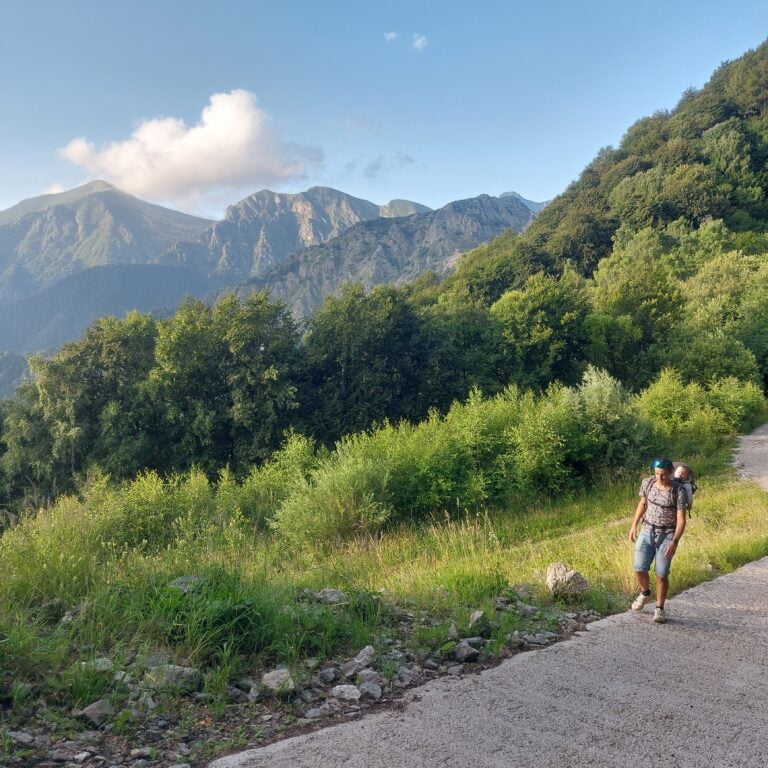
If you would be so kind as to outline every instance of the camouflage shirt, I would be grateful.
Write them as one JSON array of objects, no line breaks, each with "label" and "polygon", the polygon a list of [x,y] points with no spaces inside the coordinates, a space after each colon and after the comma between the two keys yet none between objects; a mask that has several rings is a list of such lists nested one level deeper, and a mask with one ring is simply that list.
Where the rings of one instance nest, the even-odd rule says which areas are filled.
[{"label": "camouflage shirt", "polygon": [[643,530],[650,531],[653,526],[675,528],[677,520],[677,511],[686,509],[686,493],[676,492],[673,487],[665,490],[658,488],[655,483],[655,475],[643,481],[640,489],[639,496],[645,498],[647,503],[643,519]]}]

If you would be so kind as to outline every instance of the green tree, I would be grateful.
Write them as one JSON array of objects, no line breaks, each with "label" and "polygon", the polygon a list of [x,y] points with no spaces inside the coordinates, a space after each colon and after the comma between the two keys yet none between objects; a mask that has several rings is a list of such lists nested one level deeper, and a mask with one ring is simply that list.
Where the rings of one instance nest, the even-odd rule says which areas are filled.
[{"label": "green tree", "polygon": [[241,302],[233,295],[225,296],[212,308],[198,300],[189,299],[182,303],[175,315],[159,324],[155,364],[150,374],[151,388],[164,413],[165,442],[171,468],[182,470],[196,464],[211,474],[228,464],[239,470],[265,457],[278,446],[283,432],[291,423],[291,415],[296,407],[296,389],[297,337],[294,323],[282,305],[269,303],[267,293],[256,293]]},{"label": "green tree", "polygon": [[360,283],[344,285],[338,297],[329,297],[309,321],[303,346],[305,363],[301,398],[304,422],[318,439],[329,442],[344,434],[367,429],[373,423],[388,419],[392,421],[415,416],[423,410],[423,365],[426,355],[424,347],[425,337],[418,314],[403,292],[391,286],[378,286],[368,293]]},{"label": "green tree", "polygon": [[541,388],[556,380],[568,384],[576,383],[582,375],[589,338],[584,324],[589,308],[584,280],[572,270],[566,270],[559,279],[541,274],[529,278],[523,290],[508,291],[491,308],[491,313],[501,327],[512,380],[525,387]]},{"label": "green tree", "polygon": [[39,477],[45,476],[59,490],[68,490],[78,474],[94,463],[100,463],[117,476],[124,477],[149,464],[153,441],[145,435],[155,422],[154,413],[148,413],[148,402],[141,388],[152,365],[156,327],[151,317],[134,312],[122,320],[112,317],[102,318],[88,328],[82,339],[66,345],[51,358],[37,357],[30,360],[33,382],[11,408],[10,425],[6,433],[9,457],[17,457],[21,450],[36,451],[29,443],[29,429],[36,433],[47,453],[48,471],[32,473]]},{"label": "green tree", "polygon": [[665,245],[661,234],[652,229],[645,229],[635,235],[625,248],[615,250],[612,255],[601,262],[594,275],[592,302],[596,311],[615,317],[632,317],[632,323],[639,331],[638,347],[642,349],[654,342],[666,338],[680,318],[683,301],[679,284],[672,275],[665,262]]},{"label": "green tree", "polygon": [[422,393],[422,414],[429,406],[445,411],[455,400],[464,400],[474,387],[487,394],[498,393],[508,383],[510,373],[506,359],[501,326],[486,306],[459,300],[446,294],[436,303],[423,309],[421,313],[425,338],[423,362],[421,366]]}]

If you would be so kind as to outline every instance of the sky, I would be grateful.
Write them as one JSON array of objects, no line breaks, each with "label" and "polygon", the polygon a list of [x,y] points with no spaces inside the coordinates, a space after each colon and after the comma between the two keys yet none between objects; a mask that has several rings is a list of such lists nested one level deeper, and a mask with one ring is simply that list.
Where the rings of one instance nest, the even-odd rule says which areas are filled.
[{"label": "sky", "polygon": [[436,208],[456,199],[515,190],[535,202],[551,199],[573,181],[601,147],[617,144],[631,123],[660,109],[673,109],[685,88],[704,86],[714,69],[762,43],[768,33],[768,4],[763,0],[541,0],[431,0],[324,0],[130,0],[0,0],[0,210],[28,198],[102,178],[143,199],[218,219],[227,206],[262,188],[294,193],[315,185],[330,186],[378,203],[404,197]]}]

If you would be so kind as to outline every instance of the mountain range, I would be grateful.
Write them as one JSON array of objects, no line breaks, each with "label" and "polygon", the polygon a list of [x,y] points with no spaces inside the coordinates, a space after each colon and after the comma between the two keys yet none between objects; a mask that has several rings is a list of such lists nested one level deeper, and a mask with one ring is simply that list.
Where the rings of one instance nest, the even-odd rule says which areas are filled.
[{"label": "mountain range", "polygon": [[424,213],[431,210],[425,206],[405,200],[394,200],[383,207],[327,187],[313,187],[305,192],[294,194],[281,194],[266,190],[255,193],[227,209],[224,220],[215,223],[195,242],[179,242],[160,257],[161,263],[192,266],[213,277],[222,275],[230,283],[261,276],[299,250],[324,243],[343,234],[348,228],[362,221]]},{"label": "mountain range", "polygon": [[522,231],[532,219],[532,211],[517,197],[493,197],[482,195],[475,198],[453,202],[437,210],[409,216],[361,222],[350,228],[343,234],[323,244],[298,251],[260,278],[245,283],[239,290],[245,294],[254,289],[268,288],[273,297],[280,299],[296,316],[307,316],[321,303],[324,297],[336,291],[343,283],[351,280],[360,281],[368,287],[383,283],[401,283],[410,281],[427,270],[443,276],[453,268],[459,255],[507,230]]},{"label": "mountain range", "polygon": [[382,206],[329,188],[315,187],[294,195],[262,190],[229,207],[222,221],[211,221],[150,204],[99,180],[69,191],[32,198],[0,212],[0,349],[27,353],[52,349],[78,336],[99,315],[172,309],[184,295],[203,297],[230,287],[244,292],[267,288],[299,317],[308,313],[346,280],[359,280],[369,286],[412,279],[426,269],[445,275],[459,255],[509,229],[520,232],[532,221],[535,204],[512,192],[497,198],[486,195],[449,204],[438,210],[407,200],[394,200]]}]

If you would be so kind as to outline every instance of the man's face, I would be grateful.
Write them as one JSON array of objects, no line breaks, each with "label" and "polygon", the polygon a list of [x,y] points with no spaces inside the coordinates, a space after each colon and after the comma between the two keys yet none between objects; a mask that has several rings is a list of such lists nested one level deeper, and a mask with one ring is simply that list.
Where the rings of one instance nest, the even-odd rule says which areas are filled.
[{"label": "man's face", "polygon": [[670,480],[670,473],[668,470],[661,468],[656,468],[654,471],[656,481],[663,485],[668,485]]}]

